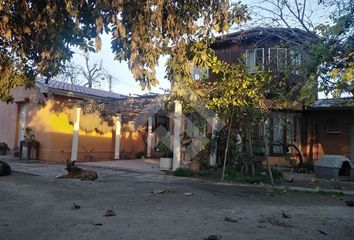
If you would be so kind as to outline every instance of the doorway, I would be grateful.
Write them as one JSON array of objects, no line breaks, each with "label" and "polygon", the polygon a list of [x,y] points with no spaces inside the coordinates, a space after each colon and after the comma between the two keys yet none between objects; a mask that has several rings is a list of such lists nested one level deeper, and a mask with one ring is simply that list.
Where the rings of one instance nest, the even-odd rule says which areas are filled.
[{"label": "doorway", "polygon": [[22,103],[17,106],[19,106],[18,119],[18,146],[20,146],[20,142],[24,140],[25,139],[26,129],[26,118],[27,108],[26,103]]}]

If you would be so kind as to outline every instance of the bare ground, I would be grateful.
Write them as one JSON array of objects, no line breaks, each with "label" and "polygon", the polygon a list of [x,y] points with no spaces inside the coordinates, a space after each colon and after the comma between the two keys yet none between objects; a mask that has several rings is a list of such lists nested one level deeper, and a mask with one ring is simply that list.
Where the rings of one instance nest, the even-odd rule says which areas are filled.
[{"label": "bare ground", "polygon": [[[333,197],[316,193],[284,192],[275,192],[271,189],[210,184],[200,181],[153,174],[125,171],[98,169],[99,179],[93,182],[63,179],[19,173],[0,178],[0,240],[27,239],[43,240],[70,239],[113,239],[161,239],[202,240],[211,235],[220,235],[222,239],[354,239],[354,209],[345,205],[344,201],[353,198],[346,196]],[[109,217],[103,216],[108,209],[113,209],[116,215]],[[166,192],[162,194],[151,193],[157,189],[162,189]],[[80,205],[80,209],[74,209],[73,204]],[[194,193],[188,197],[183,193]],[[282,216],[283,211],[288,218]]]}]

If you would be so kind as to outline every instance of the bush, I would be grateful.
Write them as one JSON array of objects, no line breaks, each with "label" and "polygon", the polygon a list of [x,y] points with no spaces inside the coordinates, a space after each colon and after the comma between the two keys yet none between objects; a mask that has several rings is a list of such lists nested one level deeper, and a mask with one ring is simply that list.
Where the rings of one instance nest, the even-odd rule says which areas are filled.
[{"label": "bush", "polygon": [[313,163],[304,163],[302,164],[300,169],[298,169],[298,172],[305,173],[313,172],[314,171],[314,167]]},{"label": "bush", "polygon": [[257,174],[253,176],[251,175],[229,175],[225,176],[225,180],[231,181],[234,182],[249,183],[251,184],[264,182],[268,179],[266,175],[261,174]]},{"label": "bush", "polygon": [[145,152],[143,151],[139,152],[138,151],[135,155],[136,158],[140,159],[145,157]]},{"label": "bush", "polygon": [[0,142],[0,155],[6,155],[6,154],[9,149],[7,144],[3,142]]},{"label": "bush", "polygon": [[[233,166],[229,166],[226,168],[225,175],[225,179],[229,181],[238,182],[244,182],[253,184],[256,183],[266,182],[270,181],[270,179],[267,168],[262,170],[264,171],[257,171],[255,175],[253,177],[252,173],[244,174],[241,173],[237,167]],[[271,169],[273,178],[275,180],[277,180],[283,177],[283,173],[276,169]]]},{"label": "bush", "polygon": [[[274,180],[278,180],[282,178],[283,178],[283,173],[280,171],[276,169],[272,168],[271,169],[272,175]],[[269,174],[268,169],[267,172],[266,170],[267,174]]]},{"label": "bush", "polygon": [[195,173],[189,169],[187,168],[182,168],[180,167],[176,169],[174,173],[175,176],[184,177],[191,177],[195,175]]}]

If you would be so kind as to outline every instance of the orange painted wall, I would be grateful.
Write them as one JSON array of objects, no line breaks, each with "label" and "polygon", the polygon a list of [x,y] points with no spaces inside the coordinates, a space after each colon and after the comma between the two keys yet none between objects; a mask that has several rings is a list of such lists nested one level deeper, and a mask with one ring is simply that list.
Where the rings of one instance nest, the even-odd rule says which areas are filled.
[{"label": "orange painted wall", "polygon": [[[68,97],[49,95],[48,99],[45,100],[37,88],[30,89],[18,88],[13,91],[16,103],[16,101],[22,101],[25,97],[29,98],[27,105],[27,109],[26,126],[31,128],[36,138],[40,143],[39,159],[47,161],[63,162],[70,159],[73,127],[69,122],[68,117],[63,111],[63,109],[58,109],[56,104],[60,104],[68,100]],[[80,130],[79,142],[78,161],[89,160],[88,155],[92,156],[94,160],[109,160],[113,159],[114,153],[115,131],[104,134],[99,134],[95,132],[87,133]],[[14,103],[7,105],[0,102],[0,120],[4,125],[0,129],[0,141],[8,143],[9,147],[13,148],[17,146],[17,140],[18,104]],[[134,158],[136,153],[140,151],[144,151],[145,144],[141,136],[138,132],[122,132],[121,143],[121,152],[125,152],[128,158]]]},{"label": "orange painted wall", "polygon": [[[304,154],[307,160],[316,160],[325,154],[330,155],[343,155],[349,157],[350,154],[349,149],[349,128],[350,124],[354,124],[354,111],[348,110],[330,110],[326,111],[315,111],[307,114],[307,136],[305,140],[305,150]],[[327,123],[329,120],[338,122],[340,127],[340,133],[327,133]]]}]

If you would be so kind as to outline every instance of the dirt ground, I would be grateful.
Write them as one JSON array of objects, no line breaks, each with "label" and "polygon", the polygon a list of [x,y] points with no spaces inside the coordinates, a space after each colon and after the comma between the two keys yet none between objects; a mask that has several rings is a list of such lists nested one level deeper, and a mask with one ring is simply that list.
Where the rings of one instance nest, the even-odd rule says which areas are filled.
[{"label": "dirt ground", "polygon": [[[270,190],[272,189],[221,185],[177,177],[118,170],[97,169],[100,178],[94,182],[53,178],[49,176],[36,176],[17,172],[10,176],[0,178],[0,240],[33,239],[37,240],[76,239],[98,239],[102,240],[111,239],[162,239],[199,240],[207,239],[211,235],[219,235],[219,239],[348,239],[354,239],[354,207],[350,208],[343,201],[354,198],[347,196],[329,196],[316,193],[286,192]],[[113,210],[116,216],[104,216],[107,210]],[[154,190],[166,190],[161,194],[152,193]],[[75,210],[74,204],[81,207]]]}]

